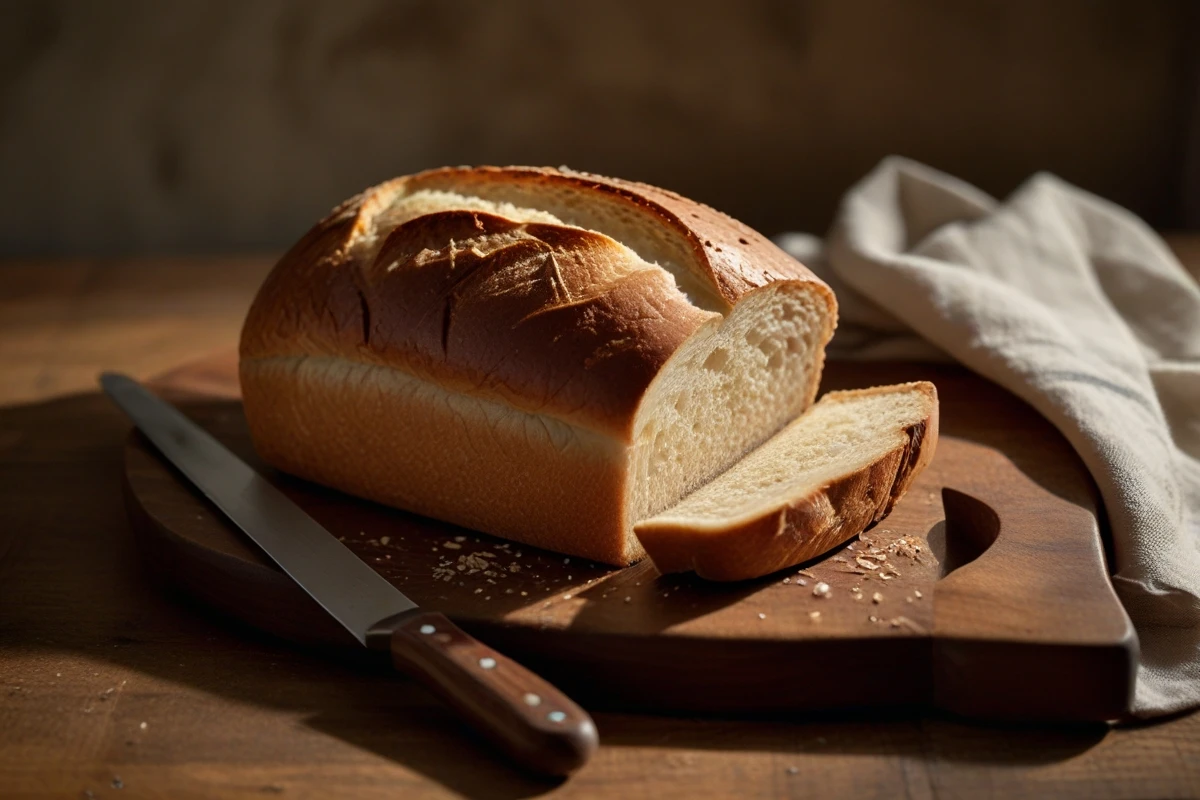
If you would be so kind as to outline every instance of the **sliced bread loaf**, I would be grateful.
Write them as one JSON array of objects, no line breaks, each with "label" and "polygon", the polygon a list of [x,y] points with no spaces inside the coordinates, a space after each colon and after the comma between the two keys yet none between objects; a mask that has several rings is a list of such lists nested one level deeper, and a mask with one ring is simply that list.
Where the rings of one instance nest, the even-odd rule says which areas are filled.
[{"label": "sliced bread loaf", "polygon": [[632,524],[667,508],[727,468],[809,407],[819,384],[825,346],[836,323],[836,302],[828,286],[763,236],[712,209],[655,187],[569,171],[518,167],[441,169],[390,181],[349,200],[313,229],[284,256],[261,287],[242,331],[240,374],[246,418],[259,456],[278,469],[349,493],[531,545],[624,566],[643,557]]},{"label": "sliced bread loaf", "polygon": [[727,581],[754,578],[806,561],[842,543],[884,518],[933,456],[938,436],[938,404],[935,386],[927,381],[826,394],[815,406],[711,482],[698,489],[670,509],[638,523],[634,532],[661,573],[694,571],[703,578]]}]

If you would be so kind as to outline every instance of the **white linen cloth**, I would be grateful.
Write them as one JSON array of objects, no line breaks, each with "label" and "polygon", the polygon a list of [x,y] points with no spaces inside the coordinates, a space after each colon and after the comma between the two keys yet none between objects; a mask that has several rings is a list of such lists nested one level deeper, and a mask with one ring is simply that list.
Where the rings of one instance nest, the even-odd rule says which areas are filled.
[{"label": "white linen cloth", "polygon": [[1141,649],[1134,713],[1145,718],[1200,705],[1200,288],[1151,228],[1128,211],[1045,173],[1033,176],[1003,203],[951,176],[906,159],[890,157],[847,193],[832,231],[824,242],[803,234],[784,234],[777,241],[835,288],[842,316],[829,353],[831,358],[952,358],[1025,399],[1057,427],[1080,455],[1100,488],[1110,521],[1115,557],[1114,585],[1138,632]]}]

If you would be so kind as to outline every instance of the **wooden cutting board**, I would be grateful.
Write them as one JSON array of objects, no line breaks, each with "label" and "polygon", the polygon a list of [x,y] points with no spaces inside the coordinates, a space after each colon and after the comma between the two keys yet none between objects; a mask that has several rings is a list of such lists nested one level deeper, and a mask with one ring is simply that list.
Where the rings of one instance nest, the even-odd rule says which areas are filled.
[{"label": "wooden cutting board", "polygon": [[[1131,699],[1137,651],[1136,636],[1110,585],[1099,525],[1097,491],[1081,462],[1053,427],[1019,399],[962,369],[924,364],[829,364],[823,391],[928,378],[937,385],[941,400],[941,439],[934,461],[887,520],[861,537],[813,562],[747,583],[713,585],[689,575],[659,576],[649,562],[620,570],[531,548],[360,500],[271,471],[255,457],[238,400],[235,355],[226,353],[179,369],[153,382],[152,386],[266,475],[358,555],[420,605],[445,613],[483,640],[541,672],[589,707],[700,713],[767,713],[850,707],[935,707],[984,719],[1101,720],[1123,716]],[[358,644],[230,525],[135,432],[126,443],[125,486],[130,518],[149,565],[163,583],[227,615],[286,639],[350,658]],[[826,598],[813,593],[819,581],[831,587]]]}]

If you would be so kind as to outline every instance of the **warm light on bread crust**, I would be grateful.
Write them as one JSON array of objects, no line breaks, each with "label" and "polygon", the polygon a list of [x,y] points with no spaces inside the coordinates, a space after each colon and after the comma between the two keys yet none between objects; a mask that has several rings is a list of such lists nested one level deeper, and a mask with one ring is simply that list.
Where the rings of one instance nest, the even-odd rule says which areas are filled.
[{"label": "warm light on bread crust", "polygon": [[736,462],[812,405],[827,344],[836,323],[836,303],[828,287],[761,235],[720,213],[659,188],[581,173],[537,168],[439,169],[390,181],[346,201],[283,256],[260,290],[242,330],[240,371],[246,414],[256,447],[265,460],[283,470],[354,494],[522,542],[611,564],[629,564],[644,555],[632,525],[671,506]]}]

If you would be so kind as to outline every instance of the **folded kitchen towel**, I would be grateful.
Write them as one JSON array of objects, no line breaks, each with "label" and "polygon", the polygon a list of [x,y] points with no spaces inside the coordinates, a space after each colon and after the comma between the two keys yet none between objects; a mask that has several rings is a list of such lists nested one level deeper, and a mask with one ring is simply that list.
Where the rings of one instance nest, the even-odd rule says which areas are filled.
[{"label": "folded kitchen towel", "polygon": [[889,157],[847,194],[832,232],[824,242],[801,234],[784,234],[779,243],[827,279],[838,294],[842,320],[829,352],[832,358],[952,358],[1017,394],[1048,418],[1077,450],[1099,486],[1111,525],[1115,559],[1114,585],[1137,629],[1142,651],[1133,713],[1144,718],[1200,705],[1200,288],[1158,236],[1133,214],[1050,175],[1037,174],[1002,203],[960,180],[912,161]]}]

